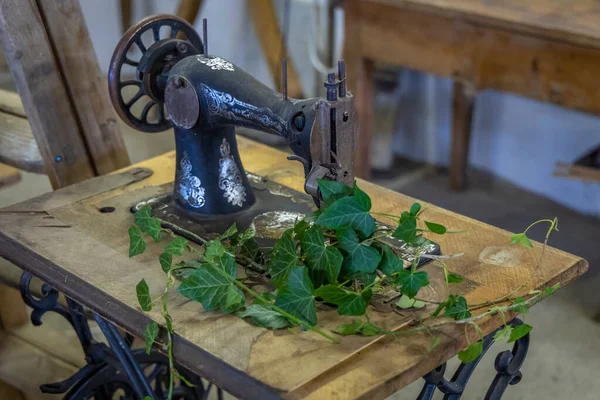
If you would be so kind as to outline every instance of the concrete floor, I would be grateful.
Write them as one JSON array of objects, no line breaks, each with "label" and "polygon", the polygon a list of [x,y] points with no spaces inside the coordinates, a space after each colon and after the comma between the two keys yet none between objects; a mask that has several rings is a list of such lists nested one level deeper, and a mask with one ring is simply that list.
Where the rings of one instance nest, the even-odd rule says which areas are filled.
[{"label": "concrete floor", "polygon": [[[403,167],[396,169],[394,174],[375,174],[375,180],[384,185],[420,199],[511,231],[521,231],[530,223],[541,218],[558,217],[561,230],[550,239],[551,245],[586,258],[590,263],[590,271],[575,283],[558,291],[555,295],[535,307],[527,317],[527,322],[534,327],[529,355],[522,370],[523,378],[521,383],[507,390],[505,399],[562,399],[571,398],[595,400],[600,398],[600,381],[597,377],[600,366],[600,323],[594,322],[592,317],[600,308],[600,221],[586,217],[545,199],[519,189],[488,174],[471,170],[469,189],[461,193],[449,193],[446,189],[446,172],[435,168],[403,162]],[[173,147],[172,133],[147,134],[136,132],[124,127],[123,131],[132,162],[136,162],[167,151]],[[0,192],[0,207],[52,190],[46,177],[33,174],[24,174],[22,182]],[[476,371],[463,398],[467,400],[482,398],[494,375],[493,361],[496,353],[508,347],[495,344]],[[395,395],[391,399],[415,399],[423,382],[419,380]],[[533,232],[533,237],[539,239],[543,233],[541,229]],[[454,359],[450,366],[458,364]]]}]

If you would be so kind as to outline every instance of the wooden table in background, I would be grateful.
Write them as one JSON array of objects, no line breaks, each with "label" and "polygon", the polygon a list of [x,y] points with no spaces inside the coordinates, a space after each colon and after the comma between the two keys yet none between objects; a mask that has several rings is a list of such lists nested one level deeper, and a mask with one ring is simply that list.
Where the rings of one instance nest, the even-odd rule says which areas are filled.
[{"label": "wooden table in background", "polygon": [[530,98],[593,114],[600,115],[600,2],[593,0],[568,1],[558,0],[510,0],[496,1],[474,0],[345,0],[343,4],[346,12],[346,38],[345,53],[350,83],[349,88],[355,91],[361,126],[360,143],[356,166],[358,175],[367,178],[370,173],[370,141],[373,128],[372,96],[373,92],[372,72],[374,61],[422,71],[454,80],[452,138],[450,160],[450,189],[463,189],[465,182],[465,171],[467,166],[472,115],[477,91],[488,89],[510,92]]},{"label": "wooden table in background", "polygon": [[[382,399],[422,376],[456,354],[467,344],[463,327],[453,326],[441,331],[439,347],[428,353],[431,339],[427,334],[404,337],[344,337],[339,345],[333,344],[313,332],[292,333],[285,330],[275,332],[254,326],[236,317],[204,311],[200,304],[188,300],[174,292],[169,302],[176,332],[174,343],[175,358],[180,364],[209,379],[232,394],[246,398]],[[153,294],[162,290],[165,277],[157,262],[160,247],[150,243],[146,254],[132,259],[128,258],[128,227],[134,222],[129,208],[138,201],[158,195],[166,190],[164,185],[174,178],[175,154],[171,152],[136,165],[120,173],[94,178],[19,204],[0,210],[0,255],[44,280],[63,293],[134,335],[143,336],[143,328],[153,320],[162,323],[159,312],[144,313],[139,309],[134,286],[144,277]],[[510,233],[430,205],[426,211],[428,217],[454,230],[465,229],[467,233],[435,237],[445,254],[464,252],[463,257],[447,260],[450,269],[465,276],[465,281],[453,287],[473,303],[494,299],[511,291],[533,276],[530,289],[540,289],[556,283],[567,284],[587,270],[587,264],[583,259],[552,248],[547,248],[542,263],[533,273],[542,246],[537,242],[533,250],[509,244]],[[285,153],[239,137],[240,154],[247,170],[300,191],[304,183],[302,168],[298,164],[285,161]],[[359,184],[374,199],[374,211],[396,214],[409,208],[414,199],[360,180]],[[372,320],[390,329],[399,329],[414,320],[415,313],[380,313],[369,309]],[[424,297],[440,300],[446,296],[442,269],[429,263],[425,268],[430,276],[431,286],[421,291]],[[352,319],[338,316],[336,311],[319,311],[319,325],[326,330]],[[477,321],[486,335],[503,323],[499,315]],[[107,206],[116,207],[113,213],[101,213],[100,209]]]}]

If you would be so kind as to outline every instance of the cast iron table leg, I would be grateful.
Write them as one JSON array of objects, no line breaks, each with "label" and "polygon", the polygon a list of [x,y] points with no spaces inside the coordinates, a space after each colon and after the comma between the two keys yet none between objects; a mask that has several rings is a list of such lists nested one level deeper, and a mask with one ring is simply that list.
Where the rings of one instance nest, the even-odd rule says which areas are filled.
[{"label": "cast iron table leg", "polygon": [[[47,311],[55,312],[64,317],[74,328],[86,357],[87,364],[69,378],[61,382],[42,385],[40,388],[43,393],[64,394],[66,400],[84,399],[109,400],[117,396],[124,399],[141,400],[148,396],[153,399],[166,399],[168,392],[169,362],[167,357],[153,350],[147,355],[144,349],[131,349],[132,338],[121,334],[117,327],[97,315],[93,315],[110,347],[103,343],[95,340],[88,324],[88,316],[81,305],[67,297],[67,306],[58,302],[60,293],[45,283],[42,287],[42,296],[38,298],[31,293],[30,285],[32,276],[29,272],[23,272],[20,283],[20,290],[25,303],[33,309],[31,316],[32,323],[37,326],[42,324],[42,317]],[[216,388],[218,400],[223,398],[223,391],[211,383],[207,385],[197,376],[178,366],[179,373],[195,386],[191,387],[177,379],[173,392],[173,398],[188,400],[206,399],[211,389]]]},{"label": "cast iron table leg", "polygon": [[[443,377],[446,369],[446,362],[423,377],[425,381],[423,388],[416,400],[431,400],[437,390],[445,394],[444,400],[456,400],[460,399],[472,374],[480,361],[493,343],[493,338],[495,331],[486,336],[483,341],[483,352],[477,359],[470,363],[462,363],[449,382]],[[496,400],[501,399],[506,389],[510,385],[514,385],[520,382],[522,377],[520,370],[527,354],[530,338],[529,333],[515,342],[512,351],[506,350],[497,355],[495,362],[495,368],[497,373],[488,390],[485,396],[484,400]],[[513,327],[522,324],[521,320],[516,318],[509,322]]]}]

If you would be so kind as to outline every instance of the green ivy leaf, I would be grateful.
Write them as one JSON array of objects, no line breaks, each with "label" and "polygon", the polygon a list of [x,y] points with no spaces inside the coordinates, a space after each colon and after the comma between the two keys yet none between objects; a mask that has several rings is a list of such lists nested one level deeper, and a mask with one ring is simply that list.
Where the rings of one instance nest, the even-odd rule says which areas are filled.
[{"label": "green ivy leaf", "polygon": [[391,234],[396,238],[403,241],[408,244],[413,242],[417,236],[417,221],[415,217],[411,216],[407,218],[400,222],[396,230]]},{"label": "green ivy leaf", "polygon": [[343,336],[354,335],[359,333],[362,325],[361,321],[355,319],[350,323],[346,324],[342,324],[336,327],[333,331],[335,333],[339,334]]},{"label": "green ivy leaf", "polygon": [[271,278],[278,288],[284,285],[292,268],[293,268],[301,264],[300,263],[296,248],[296,244],[292,237],[293,233],[293,229],[287,229],[280,239],[275,242],[270,261],[270,272]]},{"label": "green ivy leaf", "polygon": [[300,220],[302,221],[297,222],[293,229],[295,239],[298,240],[302,240],[305,231],[310,228],[310,223],[305,220]]},{"label": "green ivy leaf", "polygon": [[392,276],[394,273],[399,272],[404,270],[404,262],[393,252],[389,246],[385,245],[383,248],[381,261],[378,267],[383,273],[388,276]]},{"label": "green ivy leaf", "polygon": [[525,314],[529,311],[528,307],[523,303],[525,303],[525,299],[521,297],[514,299],[512,306],[511,304],[511,310],[516,312],[520,314]]},{"label": "green ivy leaf", "polygon": [[368,196],[355,185],[354,195],[350,197],[345,197],[337,200],[325,209],[317,219],[316,223],[331,229],[337,230],[337,229],[349,227],[360,233],[364,238],[368,238],[375,230],[376,226],[374,218],[370,214],[371,202]]},{"label": "green ivy leaf", "polygon": [[498,341],[502,340],[506,338],[510,335],[512,329],[512,325],[504,325],[504,327],[503,328],[496,331],[493,337],[494,341]]},{"label": "green ivy leaf", "polygon": [[544,296],[548,296],[552,294],[557,290],[560,288],[560,283],[558,283],[550,287],[545,288],[543,292]]},{"label": "green ivy leaf", "polygon": [[365,314],[372,292],[369,289],[362,293],[358,293],[346,290],[331,284],[319,288],[314,292],[315,296],[322,298],[325,302],[334,304],[338,306],[338,314],[343,315],[360,316]]},{"label": "green ivy leaf", "polygon": [[458,274],[450,272],[449,274],[448,272],[447,280],[449,284],[455,283],[459,283],[463,282],[464,278],[464,277]]},{"label": "green ivy leaf", "polygon": [[219,257],[216,261],[218,262],[220,266],[227,274],[233,278],[237,278],[237,265],[234,256],[229,253],[225,252],[224,254]]},{"label": "green ivy leaf", "polygon": [[262,304],[253,304],[242,311],[238,311],[235,315],[241,318],[250,318],[255,325],[266,328],[277,329],[289,327],[293,325],[281,314]]},{"label": "green ivy leaf", "polygon": [[169,272],[172,266],[172,255],[168,253],[163,252],[159,257],[159,261],[161,268],[165,273]]},{"label": "green ivy leaf", "polygon": [[518,233],[516,234],[512,234],[511,239],[511,243],[518,244],[528,248],[533,248],[533,245],[529,238],[527,237],[525,233]]},{"label": "green ivy leaf", "polygon": [[231,244],[235,246],[240,246],[245,242],[255,237],[256,231],[255,227],[256,226],[252,225],[250,227],[243,232],[238,232],[231,235],[229,239]]},{"label": "green ivy leaf", "polygon": [[146,354],[150,354],[152,347],[153,344],[155,340],[158,335],[159,329],[158,325],[156,322],[152,322],[146,326],[144,330],[144,334],[146,346]]},{"label": "green ivy leaf", "polygon": [[332,331],[343,336],[352,335],[356,334],[364,336],[375,336],[383,332],[380,329],[372,323],[367,321],[363,322],[355,319],[351,323],[347,324],[341,324]]},{"label": "green ivy leaf", "polygon": [[364,322],[359,331],[359,334],[363,336],[374,336],[378,335],[382,333],[381,329],[376,326],[370,322]]},{"label": "green ivy leaf", "polygon": [[439,315],[441,311],[445,309],[448,303],[446,302],[441,302],[436,309],[431,315],[431,317],[436,317]]},{"label": "green ivy leaf", "polygon": [[224,254],[226,250],[220,240],[211,240],[205,244],[204,258],[209,262],[213,262]]},{"label": "green ivy leaf", "polygon": [[301,266],[294,267],[289,270],[287,281],[283,288],[279,292],[276,300],[275,305],[284,311],[298,318],[310,326],[314,326],[317,321],[315,299],[313,295],[313,287],[308,275],[308,268]]},{"label": "green ivy leaf", "polygon": [[130,258],[143,253],[147,248],[146,244],[143,239],[141,230],[136,226],[131,226],[128,231],[130,239],[129,252],[129,256]]},{"label": "green ivy leaf", "polygon": [[345,254],[342,266],[343,270],[347,275],[358,272],[368,273],[369,274],[375,272],[381,260],[381,255],[376,249],[366,244],[360,242],[359,238],[353,230],[349,228],[344,228],[337,231],[336,235],[338,239],[339,245]]},{"label": "green ivy leaf", "polygon": [[226,231],[222,233],[219,237],[220,240],[228,238],[238,233],[238,229],[237,228],[236,223],[233,223]]},{"label": "green ivy leaf", "polygon": [[234,278],[224,271],[215,266],[207,263],[204,267],[196,269],[182,282],[177,291],[185,297],[201,303],[205,310],[210,311],[218,309],[225,313],[231,313],[240,309],[244,304],[245,299],[242,291],[233,284]]},{"label": "green ivy leaf", "polygon": [[339,250],[331,246],[324,246],[325,239],[321,227],[315,225],[304,232],[301,242],[301,247],[306,260],[307,266],[311,269],[319,271],[323,271],[328,282],[333,283],[337,282],[337,278],[341,268],[343,257]]},{"label": "green ivy leaf", "polygon": [[326,179],[317,179],[318,184],[322,198],[326,205],[329,205],[335,201],[341,198],[353,195],[353,188],[350,187],[339,181],[334,181]]},{"label": "green ivy leaf", "polygon": [[424,308],[426,304],[422,301],[412,299],[405,295],[402,295],[399,300],[395,303],[396,306],[402,309],[414,308],[419,309]]},{"label": "green ivy leaf", "polygon": [[434,233],[439,234],[441,235],[446,233],[447,231],[446,227],[440,224],[432,222],[426,221],[425,220],[425,224],[430,231]]},{"label": "green ivy leaf", "polygon": [[161,225],[160,221],[156,218],[151,215],[152,209],[150,206],[144,206],[135,212],[134,217],[134,223],[139,227],[141,231],[146,233],[150,235],[157,243],[160,241]]},{"label": "green ivy leaf", "polygon": [[344,276],[345,280],[355,281],[355,280],[359,281],[362,285],[363,287],[366,286],[370,285],[376,281],[377,275],[376,273],[357,272],[349,275]]},{"label": "green ivy leaf", "polygon": [[450,295],[447,301],[446,309],[444,314],[445,316],[459,320],[472,317],[469,311],[466,299],[462,296],[454,295]]},{"label": "green ivy leaf", "polygon": [[483,340],[478,341],[473,343],[468,347],[464,350],[458,353],[459,359],[464,363],[469,363],[474,361],[482,354],[483,350]]},{"label": "green ivy leaf", "polygon": [[244,257],[257,263],[262,264],[264,263],[264,258],[262,253],[260,247],[254,237],[246,240],[242,243],[240,249],[240,256]]},{"label": "green ivy leaf", "polygon": [[185,238],[177,236],[179,237],[176,237],[167,245],[163,251],[163,253],[165,253],[178,256],[182,256],[184,253],[185,247],[188,241]]},{"label": "green ivy leaf", "polygon": [[410,210],[410,214],[415,217],[416,217],[421,209],[421,205],[418,203],[416,202],[412,204]]},{"label": "green ivy leaf", "polygon": [[152,300],[149,291],[149,287],[146,281],[143,278],[136,286],[136,293],[138,301],[142,310],[146,312],[151,311],[152,307]]},{"label": "green ivy leaf", "polygon": [[523,323],[514,327],[513,328],[510,334],[510,336],[507,342],[510,343],[514,342],[518,340],[528,334],[533,328],[533,327],[527,324]]},{"label": "green ivy leaf", "polygon": [[429,283],[427,272],[424,271],[414,272],[407,270],[402,270],[398,275],[395,282],[397,285],[401,287],[401,293],[409,297],[410,298],[414,298],[418,293],[421,288],[428,285]]}]

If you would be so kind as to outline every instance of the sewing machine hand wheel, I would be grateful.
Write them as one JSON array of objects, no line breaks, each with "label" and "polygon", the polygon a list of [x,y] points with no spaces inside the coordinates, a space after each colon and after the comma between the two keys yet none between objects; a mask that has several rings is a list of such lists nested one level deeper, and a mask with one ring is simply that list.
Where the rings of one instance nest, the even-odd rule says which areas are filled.
[{"label": "sewing machine hand wheel", "polygon": [[[119,116],[130,126],[138,130],[152,133],[168,130],[172,125],[164,111],[164,92],[169,72],[173,65],[185,57],[203,52],[203,44],[194,27],[184,20],[173,15],[154,15],[141,21],[127,30],[114,51],[109,70],[109,94]],[[121,80],[121,70],[125,64],[135,68],[135,75],[134,79]],[[137,87],[137,92],[131,97],[127,99],[123,96],[124,89],[131,86]],[[170,28],[169,36],[161,39],[161,30],[164,26]],[[141,57],[137,61],[130,57],[137,47],[141,53]],[[134,105],[140,101],[144,103],[141,112],[134,113]],[[152,45],[146,44],[151,36]],[[152,108],[157,109],[151,113]]]}]

